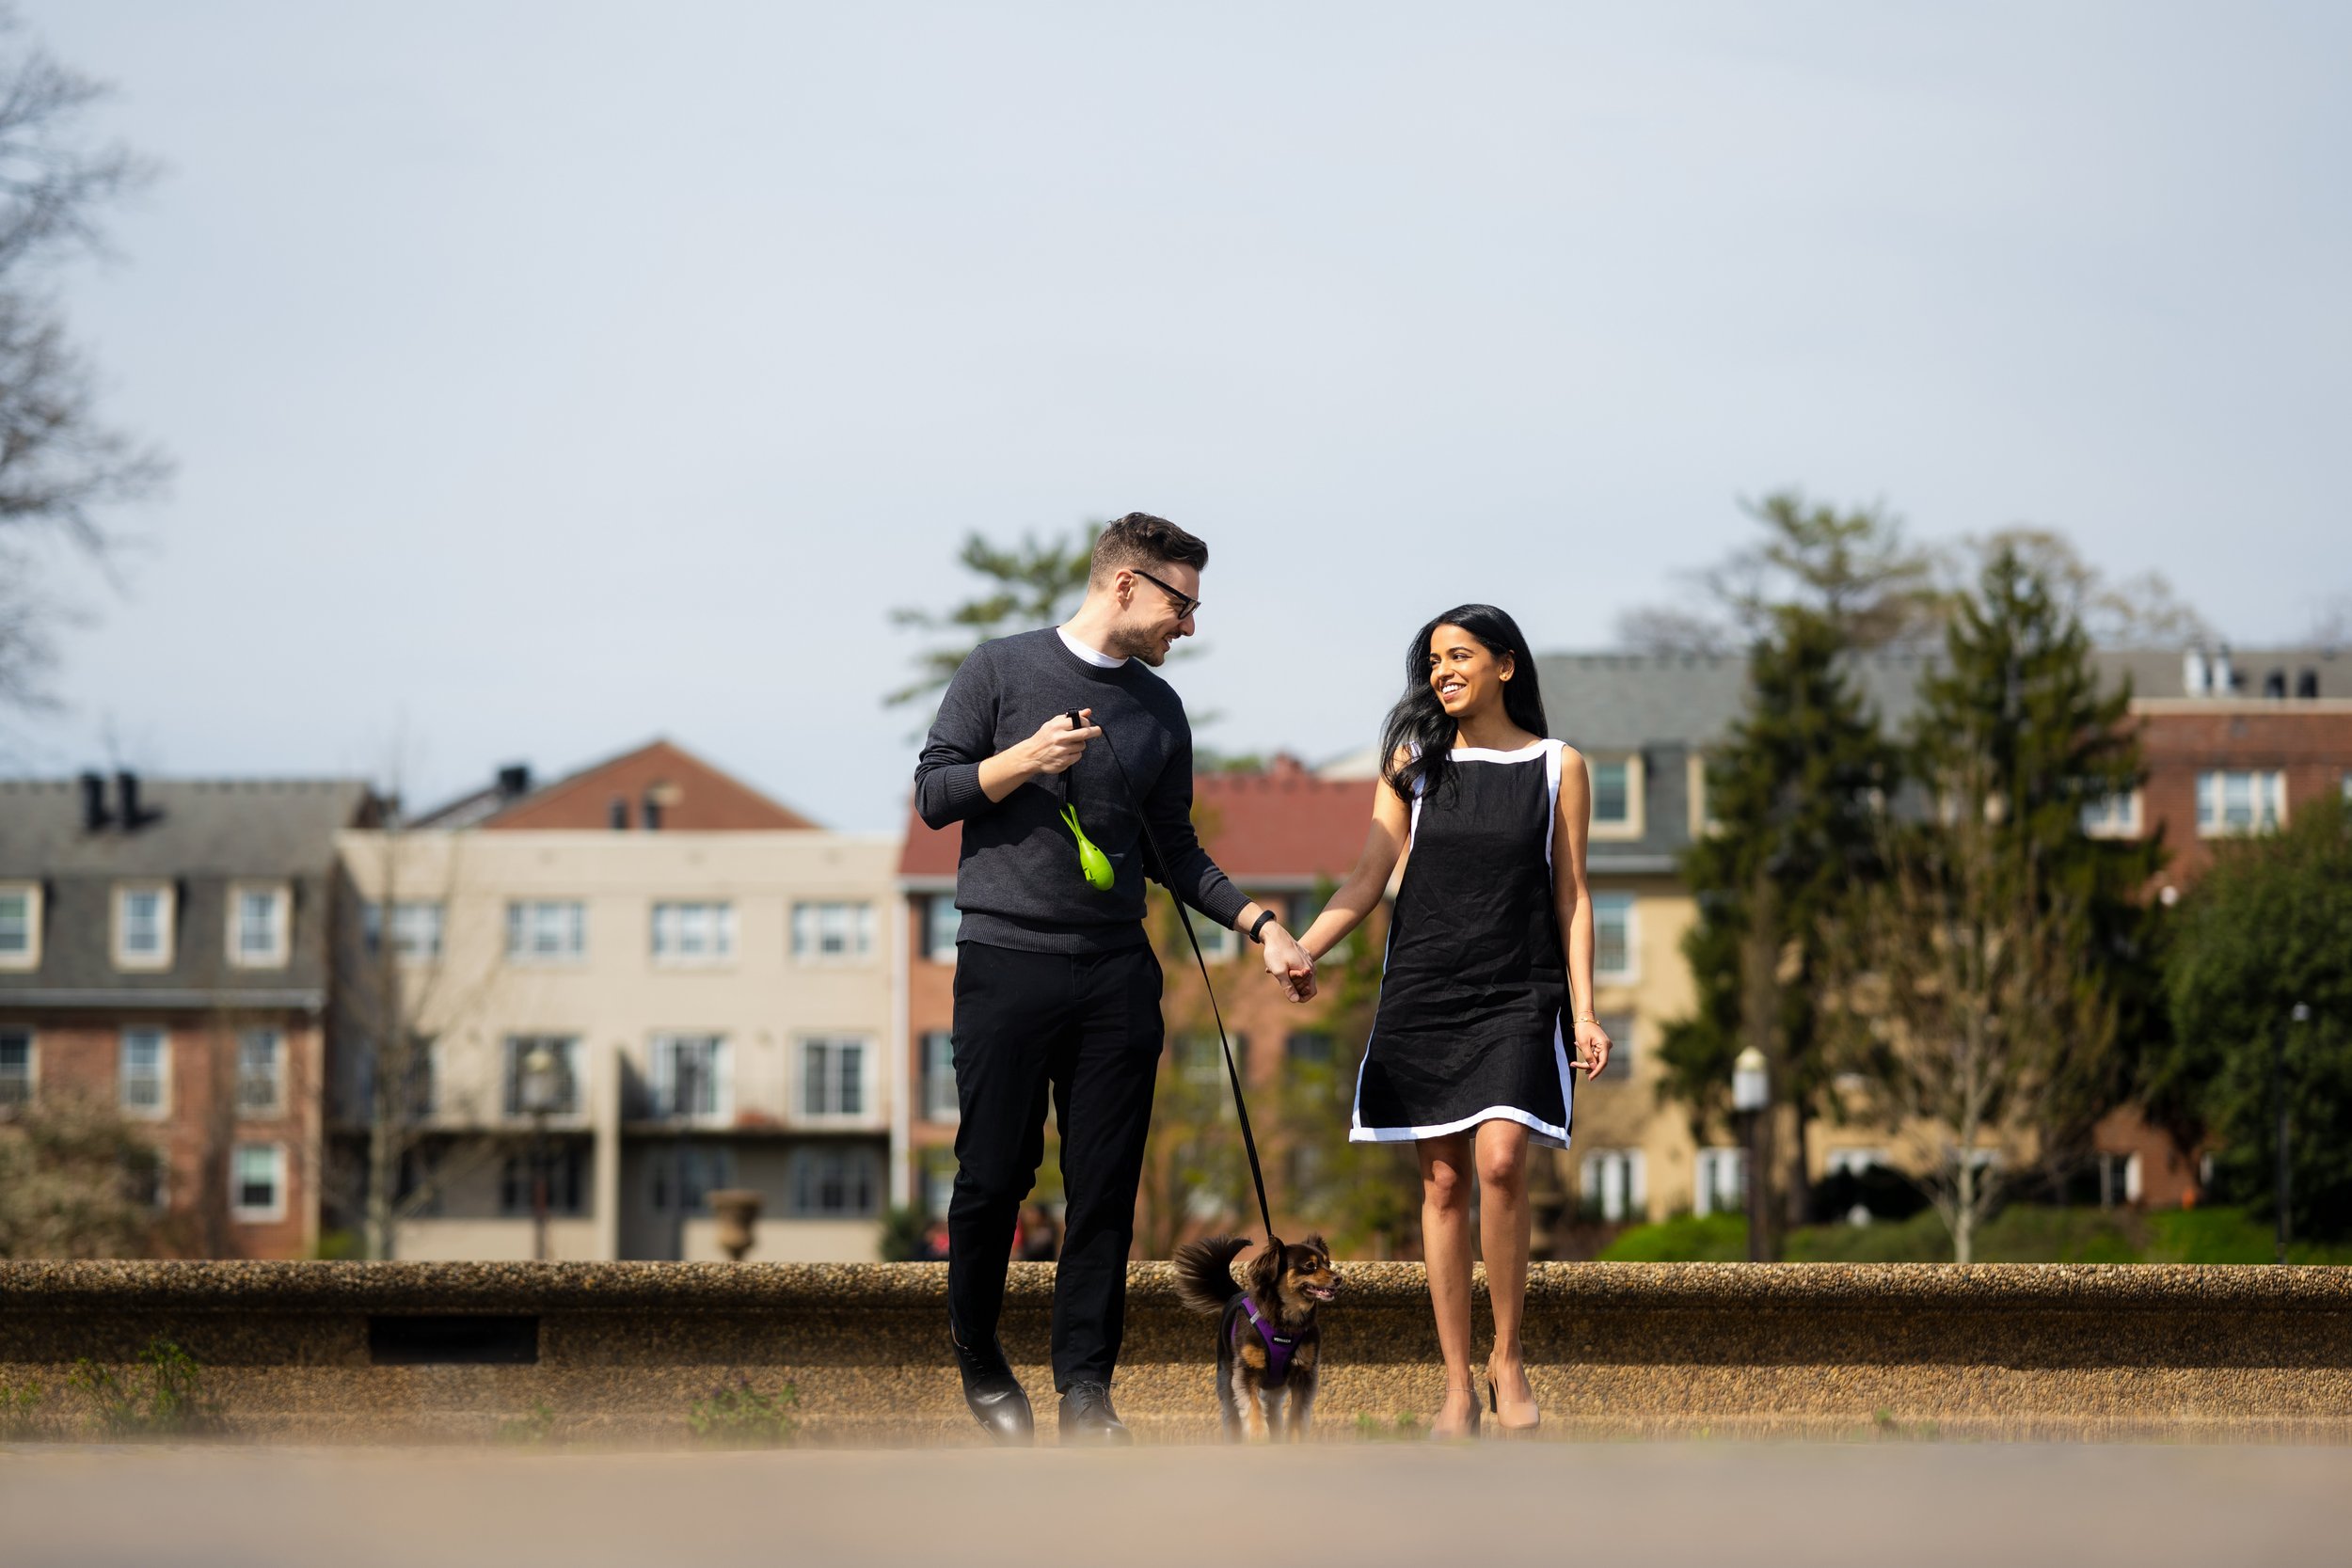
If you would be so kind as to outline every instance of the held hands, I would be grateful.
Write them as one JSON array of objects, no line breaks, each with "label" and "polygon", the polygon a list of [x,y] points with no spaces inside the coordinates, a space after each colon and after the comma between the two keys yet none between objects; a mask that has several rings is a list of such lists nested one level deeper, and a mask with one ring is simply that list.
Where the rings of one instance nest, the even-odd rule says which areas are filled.
[{"label": "held hands", "polygon": [[1295,1003],[1305,1003],[1316,994],[1314,961],[1302,945],[1277,922],[1270,922],[1264,930],[1263,963],[1267,973],[1280,986],[1288,999]]},{"label": "held hands", "polygon": [[1606,1067],[1614,1045],[1605,1030],[1593,1019],[1578,1019],[1574,1027],[1575,1065],[1586,1072],[1588,1082],[1597,1077]]}]

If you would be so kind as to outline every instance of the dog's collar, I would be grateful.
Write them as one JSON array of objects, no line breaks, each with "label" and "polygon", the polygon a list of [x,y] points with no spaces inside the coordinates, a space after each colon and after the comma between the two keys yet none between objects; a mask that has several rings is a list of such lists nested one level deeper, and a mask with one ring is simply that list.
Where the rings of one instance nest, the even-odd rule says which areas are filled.
[{"label": "dog's collar", "polygon": [[1279,1334],[1264,1319],[1250,1297],[1245,1292],[1238,1297],[1242,1312],[1233,1318],[1233,1337],[1238,1346],[1242,1315],[1246,1316],[1264,1343],[1268,1361],[1265,1386],[1279,1388],[1285,1385],[1292,1356],[1296,1347],[1295,1339]]}]

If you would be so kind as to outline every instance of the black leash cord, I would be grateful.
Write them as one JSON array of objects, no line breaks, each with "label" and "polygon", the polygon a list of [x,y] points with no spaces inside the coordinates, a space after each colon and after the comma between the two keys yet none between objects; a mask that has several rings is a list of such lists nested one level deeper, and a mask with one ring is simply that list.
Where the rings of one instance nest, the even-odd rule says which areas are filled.
[{"label": "black leash cord", "polygon": [[[1168,889],[1197,960],[1215,1018],[1237,1114],[1238,1122],[1269,1247],[1279,1245],[1274,1233],[1259,1152],[1253,1135],[1241,1080],[1203,953],[1189,918],[1189,911],[1169,879],[1171,864],[1160,850],[1139,800],[1104,726],[1101,736],[1120,779],[1150,853],[1160,866],[1164,886]],[[1075,711],[1069,715],[1073,728],[1083,727]]]}]

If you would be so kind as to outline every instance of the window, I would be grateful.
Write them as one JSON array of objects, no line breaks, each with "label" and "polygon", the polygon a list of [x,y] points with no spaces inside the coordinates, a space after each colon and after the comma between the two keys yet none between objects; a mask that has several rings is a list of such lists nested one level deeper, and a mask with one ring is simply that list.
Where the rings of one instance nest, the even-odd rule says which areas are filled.
[{"label": "window", "polygon": [[552,1214],[574,1215],[583,1212],[586,1160],[580,1148],[569,1145],[539,1154],[529,1152],[509,1156],[502,1163],[500,1186],[500,1212],[509,1215],[529,1215],[535,1212],[534,1179],[543,1171],[546,1182],[548,1212]]},{"label": "window", "polygon": [[926,1032],[921,1038],[921,1103],[924,1119],[950,1124],[960,1120],[960,1107],[954,1069],[952,1034],[946,1031]]},{"label": "window", "polygon": [[507,954],[510,960],[525,962],[563,962],[582,959],[585,950],[585,908],[580,901],[531,901],[507,904]]},{"label": "window", "polygon": [[2279,771],[2201,771],[2197,781],[2197,828],[2201,836],[2221,836],[2276,830],[2285,817],[2284,774]]},{"label": "window", "polygon": [[2141,830],[2141,798],[2138,790],[2104,795],[2084,805],[2081,815],[2082,829],[2086,835],[2096,838],[2127,839],[2138,837]]},{"label": "window", "polygon": [[1645,828],[1643,799],[1645,770],[1640,755],[1608,758],[1587,757],[1587,766],[1591,785],[1591,836],[1597,839],[1632,839],[1642,837]]},{"label": "window", "polygon": [[949,895],[934,895],[923,899],[924,953],[931,961],[954,962],[961,922],[961,913]]},{"label": "window", "polygon": [[1645,1189],[1645,1155],[1640,1149],[1603,1149],[1587,1154],[1580,1164],[1580,1188],[1582,1206],[1587,1213],[1611,1223],[1646,1217],[1646,1196]]},{"label": "window", "polygon": [[[436,1041],[427,1037],[412,1037],[405,1062],[380,1060],[378,1052],[372,1049],[359,1055],[356,1064],[358,1101],[364,1116],[373,1117],[378,1076],[385,1071],[404,1071],[408,1085],[406,1103],[403,1115],[428,1118],[437,1109]],[[388,1048],[379,1054],[390,1058],[397,1053]]]},{"label": "window", "polygon": [[1597,982],[1628,982],[1636,977],[1635,910],[1633,895],[1623,893],[1596,893],[1592,895],[1595,942],[1595,974]]},{"label": "window", "polygon": [[245,1223],[263,1223],[283,1219],[285,1212],[286,1152],[282,1146],[272,1144],[240,1144],[232,1149],[230,1174],[232,1217]]},{"label": "window", "polygon": [[922,1197],[925,1212],[934,1220],[945,1220],[951,1203],[957,1166],[951,1150],[939,1149],[928,1152],[923,1159],[920,1177]]},{"label": "window", "polygon": [[[1242,939],[1239,933],[1200,915],[1198,911],[1191,911],[1192,926],[1203,957],[1209,963],[1229,962],[1237,951]],[[1293,926],[1294,930],[1304,928]]]},{"label": "window", "polygon": [[801,1114],[806,1117],[859,1117],[867,1114],[869,1099],[866,1075],[869,1053],[867,1042],[857,1038],[812,1038],[802,1041]]},{"label": "window", "polygon": [[840,960],[865,958],[870,954],[873,942],[873,910],[870,904],[840,902],[797,903],[793,911],[793,948],[795,957],[804,961]]},{"label": "window", "polygon": [[652,1085],[656,1115],[667,1117],[709,1117],[724,1116],[730,1110],[731,1093],[723,1037],[713,1035],[679,1035],[657,1036],[651,1043]]},{"label": "window", "polygon": [[123,1158],[121,1172],[124,1195],[129,1203],[151,1212],[161,1212],[168,1207],[168,1166],[162,1152],[150,1148],[129,1151]]},{"label": "window", "polygon": [[1314,1068],[1329,1068],[1335,1060],[1335,1040],[1329,1033],[1322,1031],[1295,1031],[1288,1035],[1285,1041],[1285,1057],[1293,1064]]},{"label": "window", "polygon": [[2344,800],[2347,802],[2352,802],[2352,771],[2346,771],[2342,777],[2340,784],[2341,791]]},{"label": "window", "polygon": [[[1180,1081],[1197,1087],[1220,1088],[1227,1084],[1224,1052],[1216,1034],[1182,1033],[1171,1037],[1169,1046],[1176,1073]],[[1247,1037],[1237,1036],[1232,1037],[1236,1067],[1247,1060]]]},{"label": "window", "polygon": [[656,960],[678,963],[714,963],[732,958],[735,946],[735,918],[732,904],[722,902],[658,902],[653,906],[652,950]]},{"label": "window", "polygon": [[1693,1213],[1702,1216],[1718,1212],[1736,1213],[1743,1211],[1746,1202],[1745,1150],[1732,1147],[1697,1149],[1693,1199]]},{"label": "window", "polygon": [[734,1185],[733,1151],[723,1147],[708,1148],[690,1146],[660,1150],[651,1158],[648,1170],[649,1199],[654,1210],[674,1212],[674,1192],[682,1185],[685,1211],[690,1213],[708,1212],[709,1194]]},{"label": "window", "polygon": [[114,899],[114,956],[117,968],[137,970],[168,969],[172,963],[173,903],[171,889],[163,883],[118,886]]},{"label": "window", "polygon": [[170,1058],[167,1033],[160,1028],[138,1027],[122,1030],[119,1045],[119,1103],[125,1112],[134,1116],[161,1117],[168,1111]]},{"label": "window", "polygon": [[[1604,1085],[1613,1081],[1630,1082],[1637,1061],[1635,1038],[1636,1018],[1629,1013],[1597,1014],[1599,1024],[1610,1037],[1613,1047],[1608,1067],[1600,1081]],[[1570,1060],[1574,1060],[1573,1037],[1571,1033],[1565,1042],[1570,1048]]]},{"label": "window", "polygon": [[879,1212],[880,1168],[874,1150],[861,1147],[848,1148],[804,1148],[794,1151],[791,1162],[791,1212],[795,1216],[836,1218],[867,1217]]},{"label": "window", "polygon": [[1711,794],[1708,786],[1708,759],[1703,752],[1692,751],[1686,756],[1686,779],[1688,801],[1688,828],[1692,838],[1696,838],[1721,831],[1722,824],[1713,813]]},{"label": "window", "polygon": [[[399,901],[393,904],[391,922],[393,948],[398,958],[409,961],[430,960],[441,956],[443,915],[443,905],[437,901]],[[366,951],[373,957],[381,951],[383,905],[373,901],[363,907],[363,934]]]},{"label": "window", "polygon": [[1884,1149],[1869,1148],[1847,1148],[1828,1150],[1825,1157],[1825,1175],[1832,1177],[1843,1175],[1860,1177],[1873,1170],[1888,1166],[1890,1162]]},{"label": "window", "polygon": [[36,1083],[35,1047],[32,1033],[23,1030],[0,1030],[0,1110],[28,1104],[32,1099]]},{"label": "window", "polygon": [[231,888],[229,896],[229,960],[233,966],[252,968],[281,968],[288,962],[291,895],[283,885],[239,885]]},{"label": "window", "polygon": [[577,1114],[580,1108],[579,1043],[577,1037],[547,1036],[509,1036],[503,1043],[502,1076],[502,1104],[505,1116],[522,1117],[529,1114],[523,1095],[524,1064],[533,1049],[545,1046],[554,1057],[558,1088],[549,1115],[565,1116]]},{"label": "window", "polygon": [[241,1114],[251,1116],[275,1116],[282,1110],[283,1095],[284,1054],[282,1037],[276,1029],[257,1028],[240,1032],[237,1043],[237,1105]]},{"label": "window", "polygon": [[0,882],[0,970],[33,970],[40,966],[41,890],[39,884],[28,882]]}]

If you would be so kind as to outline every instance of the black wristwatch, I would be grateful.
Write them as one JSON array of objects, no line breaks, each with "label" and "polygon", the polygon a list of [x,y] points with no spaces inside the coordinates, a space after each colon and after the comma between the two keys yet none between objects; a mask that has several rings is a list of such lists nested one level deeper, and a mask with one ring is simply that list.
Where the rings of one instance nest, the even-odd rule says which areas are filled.
[{"label": "black wristwatch", "polygon": [[1262,931],[1265,925],[1275,919],[1275,911],[1269,909],[1263,909],[1261,914],[1246,933],[1254,943],[1263,945]]}]

